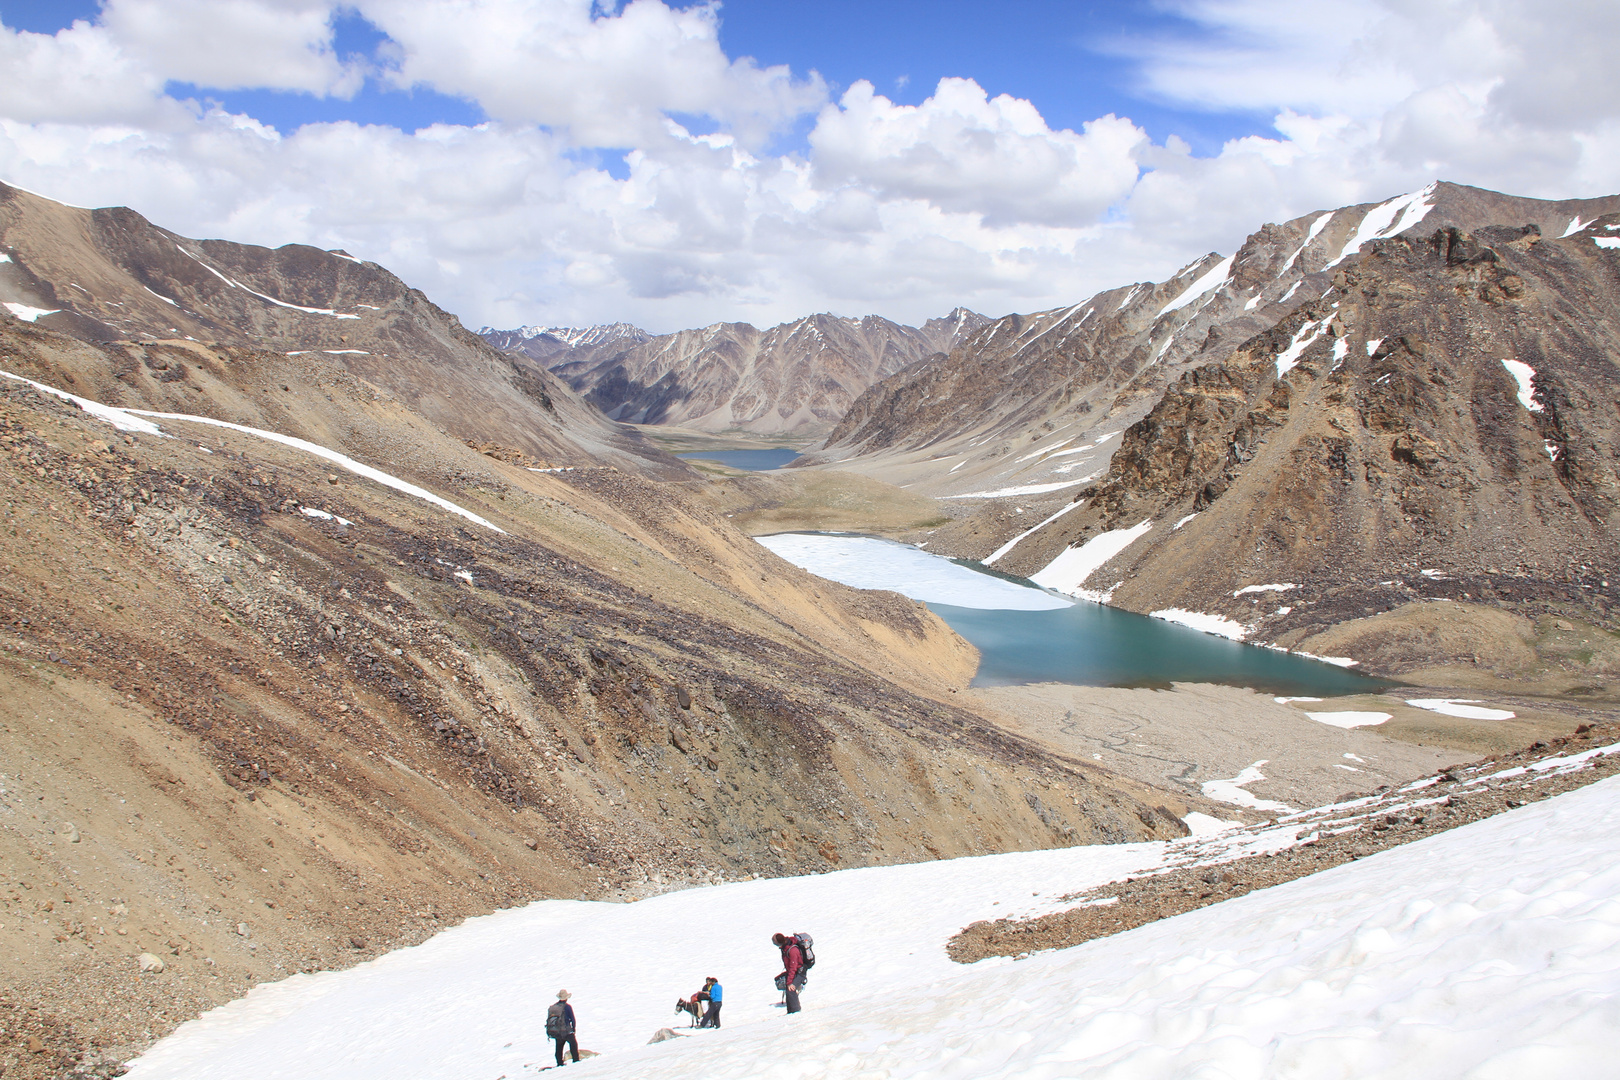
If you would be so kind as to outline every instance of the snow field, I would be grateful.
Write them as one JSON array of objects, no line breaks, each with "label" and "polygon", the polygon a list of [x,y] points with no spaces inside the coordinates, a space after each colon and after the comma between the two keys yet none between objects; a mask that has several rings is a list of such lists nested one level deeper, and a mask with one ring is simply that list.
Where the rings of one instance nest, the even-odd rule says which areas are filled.
[{"label": "snow field", "polygon": [[[267,986],[184,1027],[133,1064],[133,1080],[235,1076],[516,1080],[551,1059],[541,1014],[560,986],[574,992],[584,1045],[604,1054],[577,1067],[581,1077],[802,1079],[821,1076],[1150,1080],[1273,1077],[1442,1080],[1612,1076],[1613,1045],[1620,1032],[1620,778],[1614,778],[1361,860],[1067,950],[959,967],[944,959],[943,942],[969,920],[1055,906],[1052,896],[1119,877],[1178,854],[1204,862],[1237,855],[1232,834],[1183,841],[993,856],[693,889],[627,905],[548,901],[482,918],[347,972],[300,977]],[[772,1008],[773,930],[813,932],[819,956],[801,1015],[789,1019]],[[726,1028],[673,1042],[641,1046],[670,1016],[673,996],[689,993],[710,973],[727,986]],[[1297,815],[1292,829],[1245,835],[1253,851],[1272,833],[1295,835],[1318,811]],[[1563,770],[1612,746],[1542,765]]]},{"label": "snow field", "polygon": [[1154,611],[1149,613],[1151,617],[1183,625],[1202,632],[1236,641],[1242,641],[1248,633],[1250,628],[1236,621],[1216,614],[1196,612],[1178,608],[1169,608]]},{"label": "snow field", "polygon": [[1131,528],[1104,532],[1089,539],[1080,548],[1066,548],[1045,567],[1030,577],[1035,584],[1074,595],[1093,573],[1151,529],[1153,523],[1148,519]]},{"label": "snow field", "polygon": [[873,537],[791,533],[755,537],[758,542],[792,564],[817,575],[857,588],[891,590],[916,600],[977,609],[1046,610],[1070,607],[1071,602],[1036,589],[972,570],[943,557],[906,545]]},{"label": "snow field", "polygon": [[1331,726],[1347,729],[1379,725],[1393,718],[1391,713],[1371,711],[1307,712],[1304,715],[1315,721]]},{"label": "snow field", "polygon": [[5,308],[16,318],[22,321],[33,322],[44,316],[57,313],[60,309],[44,309],[13,302],[5,302],[1,305]]},{"label": "snow field", "polygon": [[1509,710],[1496,709],[1481,707],[1477,700],[1465,699],[1407,699],[1406,703],[1412,706],[1455,717],[1484,720],[1500,720],[1513,719],[1516,714]]}]

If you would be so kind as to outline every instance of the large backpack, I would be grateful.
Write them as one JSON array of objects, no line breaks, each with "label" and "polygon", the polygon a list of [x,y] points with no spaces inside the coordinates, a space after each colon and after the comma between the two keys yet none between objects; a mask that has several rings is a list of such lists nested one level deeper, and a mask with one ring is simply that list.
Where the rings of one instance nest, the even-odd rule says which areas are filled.
[{"label": "large backpack", "polygon": [[794,937],[795,942],[799,945],[803,959],[803,968],[806,972],[814,966],[816,961],[813,949],[813,940],[810,934],[804,933],[796,933]]},{"label": "large backpack", "polygon": [[556,1039],[566,1037],[568,1033],[566,1029],[567,1025],[563,1002],[559,1001],[552,1004],[548,1010],[545,1025],[545,1036]]}]

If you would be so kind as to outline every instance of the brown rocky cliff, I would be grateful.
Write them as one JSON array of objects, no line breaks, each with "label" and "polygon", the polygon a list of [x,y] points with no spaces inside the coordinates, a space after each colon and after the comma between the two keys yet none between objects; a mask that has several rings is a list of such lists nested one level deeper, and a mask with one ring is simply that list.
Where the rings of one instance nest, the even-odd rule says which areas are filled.
[{"label": "brown rocky cliff", "polygon": [[[1381,616],[1441,599],[1491,607],[1529,621],[1554,614],[1612,628],[1620,567],[1613,517],[1620,492],[1620,321],[1620,269],[1612,252],[1596,245],[1620,220],[1612,214],[1568,239],[1544,238],[1536,228],[1487,228],[1472,236],[1453,227],[1378,242],[1336,271],[1331,291],[1243,344],[1230,360],[1184,374],[1147,416],[1129,429],[1103,483],[1080,494],[1089,504],[1020,546],[1003,566],[1026,574],[1097,533],[1152,520],[1153,529],[1095,576],[1101,589],[1120,581],[1111,602],[1139,611],[1179,608],[1223,615],[1250,627],[1254,638],[1293,644],[1348,621],[1367,621],[1362,659],[1394,672],[1444,658],[1376,625]],[[1504,360],[1526,364],[1535,372],[1529,408]],[[1308,341],[1293,368],[1278,376],[1279,356]],[[1288,583],[1290,590],[1234,596],[1243,586]]]}]

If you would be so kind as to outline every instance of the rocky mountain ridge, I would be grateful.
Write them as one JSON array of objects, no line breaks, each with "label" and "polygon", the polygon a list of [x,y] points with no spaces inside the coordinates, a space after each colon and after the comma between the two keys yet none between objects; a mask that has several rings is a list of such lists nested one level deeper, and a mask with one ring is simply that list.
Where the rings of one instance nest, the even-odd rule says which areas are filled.
[{"label": "rocky mountain ridge", "polygon": [[621,322],[587,327],[554,327],[533,325],[505,331],[487,326],[480,329],[477,333],[496,348],[504,352],[519,352],[531,359],[542,363],[562,352],[573,352],[577,358],[580,350],[598,351],[616,346],[637,344],[652,338],[649,333],[628,323]]},{"label": "rocky mountain ridge", "polygon": [[[1212,252],[1164,282],[1121,286],[1070,306],[1030,315],[1011,315],[982,327],[943,358],[920,364],[874,385],[853,404],[813,460],[876,476],[929,494],[959,497],[982,491],[1015,491],[1020,497],[1071,489],[1102,474],[1124,428],[1144,416],[1184,372],[1230,357],[1239,346],[1325,294],[1336,271],[1371,242],[1421,228],[1456,227],[1467,231],[1492,226],[1533,224],[1552,237],[1576,223],[1620,208],[1619,198],[1546,202],[1507,196],[1447,182],[1388,200],[1309,214],[1285,223],[1264,225],[1228,258]],[[984,555],[1018,531],[1009,523],[983,529]]]},{"label": "rocky mountain ridge", "polygon": [[1072,494],[1074,510],[1018,541],[997,566],[1129,609],[1157,614],[1231,636],[1353,659],[1382,672],[1408,675],[1443,663],[1478,668],[1482,677],[1545,678],[1569,691],[1608,694],[1620,669],[1615,601],[1620,575],[1615,513],[1620,499],[1620,249],[1620,210],[1581,216],[1549,236],[1534,222],[1465,230],[1437,223],[1374,242],[1334,266],[1328,289],[1237,347],[1229,358],[1184,372],[1144,418],[1127,428],[1102,482]]},{"label": "rocky mountain ridge", "polygon": [[[713,431],[742,430],[765,436],[822,432],[838,421],[853,400],[874,381],[953,346],[988,320],[960,307],[944,318],[928,320],[922,327],[905,326],[877,316],[850,319],[823,313],[762,330],[745,323],[725,323],[642,339],[610,327],[578,333],[578,342],[544,354],[548,368],[611,418],[637,424],[679,424]],[[533,357],[545,333],[515,343],[523,331],[484,332],[486,339],[509,351],[518,347]]]},{"label": "rocky mountain ridge", "polygon": [[[274,250],[222,240],[192,240],[154,225],[127,208],[76,209],[0,184],[0,304],[18,322],[93,343],[124,342],[131,370],[120,374],[116,403],[187,412],[212,393],[200,384],[210,377],[205,365],[196,376],[174,350],[198,346],[250,351],[276,365],[316,357],[327,371],[351,374],[465,441],[506,443],[539,460],[561,464],[610,463],[639,473],[685,476],[684,466],[627,429],[606,420],[539,365],[517,363],[462,327],[458,320],[379,265],[298,244]],[[243,419],[277,408],[277,396],[225,405]],[[139,355],[147,346],[167,341],[173,361],[158,369]]]}]

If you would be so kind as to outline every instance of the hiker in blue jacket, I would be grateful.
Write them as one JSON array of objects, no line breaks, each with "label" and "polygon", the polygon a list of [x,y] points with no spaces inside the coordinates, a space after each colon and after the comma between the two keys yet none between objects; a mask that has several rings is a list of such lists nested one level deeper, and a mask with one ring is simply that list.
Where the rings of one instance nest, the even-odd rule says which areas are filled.
[{"label": "hiker in blue jacket", "polygon": [[699,1025],[701,1027],[709,1027],[716,1028],[720,1027],[720,1012],[723,1001],[723,989],[718,979],[711,976],[705,980],[704,991],[708,996],[708,1008]]},{"label": "hiker in blue jacket", "polygon": [[568,1001],[570,994],[565,990],[558,990],[557,999],[548,1009],[546,1024],[546,1033],[555,1040],[555,1060],[558,1067],[564,1066],[563,1054],[565,1045],[571,1049],[573,1062],[578,1063],[580,1059],[579,1049],[575,1032],[575,1014]]}]

